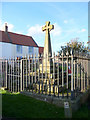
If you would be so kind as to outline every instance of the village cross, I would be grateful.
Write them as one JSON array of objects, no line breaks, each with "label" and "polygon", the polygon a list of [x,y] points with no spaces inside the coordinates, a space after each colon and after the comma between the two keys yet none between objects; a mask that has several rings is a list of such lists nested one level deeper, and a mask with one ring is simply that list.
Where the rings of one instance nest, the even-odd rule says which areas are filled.
[{"label": "village cross", "polygon": [[44,72],[45,70],[46,62],[48,67],[47,69],[49,73],[50,70],[50,64],[51,64],[49,60],[49,57],[53,56],[52,55],[51,43],[50,38],[50,32],[53,28],[54,30],[54,25],[50,25],[50,21],[47,21],[45,26],[43,28],[42,26],[42,31],[46,31],[45,37],[44,50],[44,58],[46,59],[43,60]]},{"label": "village cross", "polygon": [[50,32],[53,28],[54,30],[54,25],[50,25],[50,21],[47,21],[45,26],[43,28],[42,26],[42,31],[46,31],[45,39],[44,50],[44,58],[47,54],[47,58],[49,55],[49,53],[51,57],[52,55],[51,45],[50,36]]},{"label": "village cross", "polygon": [[47,21],[45,26],[43,28],[42,26],[42,31],[52,31],[50,30],[54,29],[54,25],[50,25],[50,23],[51,22]]}]

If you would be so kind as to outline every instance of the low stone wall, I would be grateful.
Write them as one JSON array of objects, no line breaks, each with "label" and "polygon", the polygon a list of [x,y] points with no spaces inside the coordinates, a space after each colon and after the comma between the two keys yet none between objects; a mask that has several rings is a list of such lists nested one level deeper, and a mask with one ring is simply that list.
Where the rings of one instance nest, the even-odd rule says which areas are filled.
[{"label": "low stone wall", "polygon": [[87,102],[88,98],[90,95],[90,90],[85,91],[87,92],[81,94],[81,95],[78,96],[76,100],[71,100],[70,102],[72,110],[73,111],[74,111],[78,110],[81,106],[83,104]]},{"label": "low stone wall", "polygon": [[60,107],[63,107],[64,106],[64,102],[62,102],[66,100],[64,99],[59,98],[52,96],[51,96],[40,94],[33,93],[24,91],[25,92],[22,92],[20,93],[34,98],[42,101],[48,102],[52,104],[54,104]]},{"label": "low stone wall", "polygon": [[34,98],[42,101],[48,102],[52,104],[54,104],[60,107],[64,107],[64,102],[69,102],[70,108],[71,106],[72,111],[75,111],[79,109],[81,105],[87,101],[88,97],[90,94],[90,90],[88,90],[88,91],[84,93],[77,97],[77,99],[73,100],[69,99],[71,98],[66,99],[68,98],[63,98],[63,100],[60,96],[60,98],[52,96],[51,96],[40,94],[33,93],[25,91],[24,91],[20,93]]}]

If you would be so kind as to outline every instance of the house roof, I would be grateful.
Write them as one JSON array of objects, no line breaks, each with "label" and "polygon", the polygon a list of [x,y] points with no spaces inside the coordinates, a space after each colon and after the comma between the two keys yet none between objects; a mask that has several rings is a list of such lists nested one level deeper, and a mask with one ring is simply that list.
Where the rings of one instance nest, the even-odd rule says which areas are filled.
[{"label": "house roof", "polygon": [[28,36],[20,34],[10,32],[0,31],[0,37],[1,35],[0,40],[0,42],[3,42],[15,44],[19,45],[28,46],[38,47],[38,45],[37,44],[31,36]]},{"label": "house roof", "polygon": [[42,54],[44,50],[44,47],[39,47],[39,54]]},{"label": "house roof", "polygon": [[89,43],[90,43],[90,41],[86,42]]}]

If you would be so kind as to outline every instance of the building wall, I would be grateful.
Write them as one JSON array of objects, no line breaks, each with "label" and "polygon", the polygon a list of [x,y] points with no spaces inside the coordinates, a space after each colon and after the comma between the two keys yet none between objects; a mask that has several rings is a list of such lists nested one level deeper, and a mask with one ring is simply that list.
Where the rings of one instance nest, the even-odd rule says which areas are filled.
[{"label": "building wall", "polygon": [[[20,54],[17,50],[17,45],[9,43],[0,42],[0,59],[1,57],[9,59],[10,58],[18,57],[22,57],[28,55],[32,55],[32,53],[34,57],[35,53],[37,57],[39,52],[39,51],[38,47],[30,47],[32,50],[33,51],[29,52],[29,46],[22,46],[22,51]],[[20,46],[21,46],[21,45],[20,44]]]},{"label": "building wall", "polygon": [[13,52],[11,44],[5,43],[0,42],[0,49],[2,49],[2,54],[0,51],[0,59],[1,57],[6,58],[10,58],[12,56],[12,52]]},{"label": "building wall", "polygon": [[88,39],[88,47],[90,51],[90,36]]},{"label": "building wall", "polygon": [[2,43],[0,43],[0,59],[2,56]]}]

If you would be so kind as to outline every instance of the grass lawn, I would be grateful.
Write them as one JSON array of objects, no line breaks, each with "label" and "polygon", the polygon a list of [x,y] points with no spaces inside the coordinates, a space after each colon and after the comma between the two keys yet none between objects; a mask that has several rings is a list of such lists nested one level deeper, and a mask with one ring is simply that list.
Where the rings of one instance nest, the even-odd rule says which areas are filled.
[{"label": "grass lawn", "polygon": [[2,98],[2,109],[3,117],[10,117],[25,118],[64,118],[64,109],[62,108],[57,107],[54,105],[41,101],[35,99],[30,97],[19,94],[11,94],[5,91],[3,91]]},{"label": "grass lawn", "polygon": [[[38,100],[35,99],[24,95],[22,95],[18,93],[17,94],[6,92],[8,91],[2,91],[2,113],[3,117],[8,117],[23,118],[65,118],[64,115],[64,109],[62,108],[60,108],[56,106],[49,103],[48,103]],[[87,118],[89,117],[90,111],[88,111],[87,106],[86,104],[82,106],[77,112],[73,113],[73,118]]]}]

